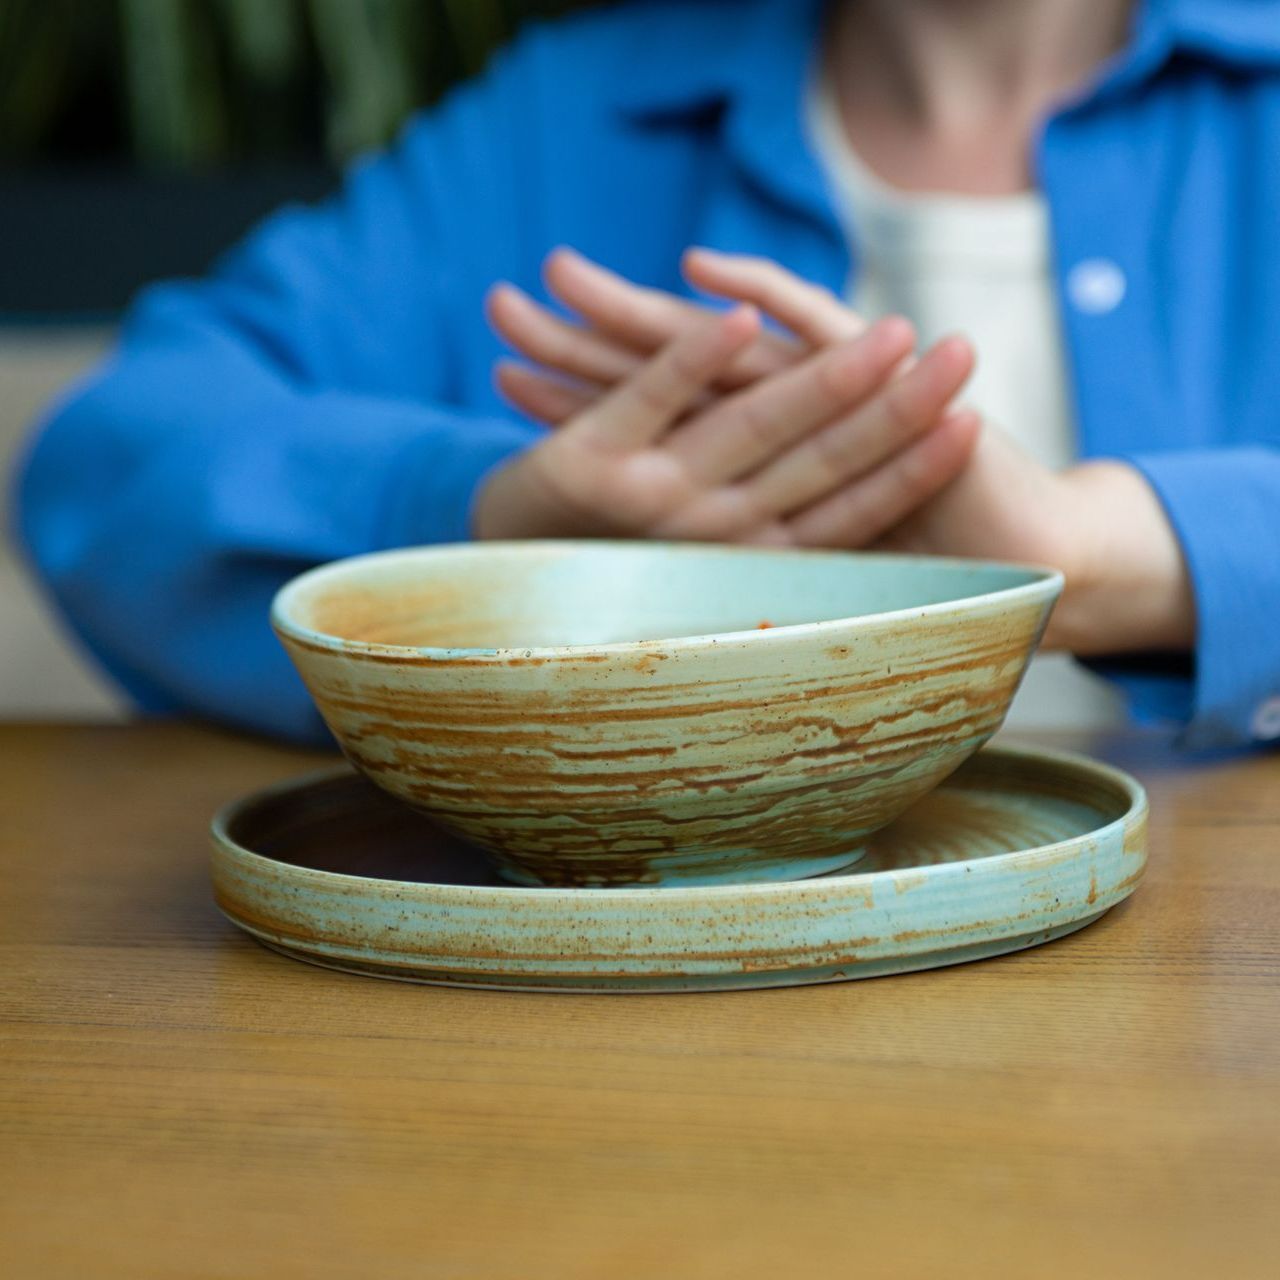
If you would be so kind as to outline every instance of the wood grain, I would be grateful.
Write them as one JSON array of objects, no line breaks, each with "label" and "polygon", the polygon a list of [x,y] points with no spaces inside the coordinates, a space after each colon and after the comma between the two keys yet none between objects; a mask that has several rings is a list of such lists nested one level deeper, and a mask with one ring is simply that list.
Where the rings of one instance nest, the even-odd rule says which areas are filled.
[{"label": "wood grain", "polygon": [[1041,949],[960,968],[845,985],[703,996],[545,996],[402,986],[312,969],[259,948],[220,919],[209,898],[205,828],[210,811],[233,795],[314,766],[322,759],[195,727],[154,725],[122,728],[0,726],[0,955],[0,1270],[16,1277],[259,1277],[687,1277],[1272,1276],[1280,1247],[1280,757],[1186,763],[1153,737],[1056,740],[1130,768],[1151,790],[1153,824],[1149,875],[1136,896],[1086,932]]}]

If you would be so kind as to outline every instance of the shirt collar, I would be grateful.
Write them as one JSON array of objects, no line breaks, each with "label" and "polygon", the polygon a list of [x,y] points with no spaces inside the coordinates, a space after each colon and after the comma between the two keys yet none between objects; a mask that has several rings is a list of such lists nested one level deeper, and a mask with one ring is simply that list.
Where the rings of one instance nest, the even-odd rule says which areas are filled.
[{"label": "shirt collar", "polygon": [[[720,103],[741,104],[756,118],[784,104],[802,83],[812,64],[825,0],[687,0],[681,18],[688,23],[674,48],[669,28],[659,22],[642,29],[628,46],[626,71],[619,75],[612,97],[626,115],[657,118],[682,114]],[[1175,49],[1244,68],[1280,65],[1280,0],[1143,0],[1137,6],[1130,45],[1117,61],[1117,67],[1135,64],[1147,71]]]},{"label": "shirt collar", "polygon": [[632,119],[655,122],[678,119],[716,107],[725,108],[724,135],[730,154],[763,191],[829,220],[831,215],[822,175],[811,158],[805,135],[804,105],[807,85],[819,47],[818,34],[827,0],[686,0],[675,8],[675,29],[656,22],[636,33],[627,50],[627,66],[614,91],[615,104]]},{"label": "shirt collar", "polygon": [[813,54],[825,0],[687,0],[676,8],[674,23],[654,23],[631,34],[625,54],[627,65],[617,79],[612,97],[623,113],[639,117],[661,117],[694,111],[727,99],[749,101],[762,95],[772,97],[776,85],[793,77],[797,64],[806,69]]},{"label": "shirt collar", "polygon": [[1149,23],[1165,25],[1172,46],[1246,69],[1280,64],[1280,3],[1275,0],[1147,0],[1142,17]]},{"label": "shirt collar", "polygon": [[[818,36],[828,0],[685,0],[673,7],[676,29],[658,21],[629,34],[625,68],[615,77],[614,102],[625,115],[640,121],[674,121],[715,107],[725,110],[724,136],[730,154],[760,190],[832,226],[831,202],[822,171],[812,156],[806,133],[805,101],[819,46]],[[1243,68],[1280,68],[1280,0],[1138,0],[1128,45],[1069,108],[1099,103],[1154,75],[1178,51]]]}]

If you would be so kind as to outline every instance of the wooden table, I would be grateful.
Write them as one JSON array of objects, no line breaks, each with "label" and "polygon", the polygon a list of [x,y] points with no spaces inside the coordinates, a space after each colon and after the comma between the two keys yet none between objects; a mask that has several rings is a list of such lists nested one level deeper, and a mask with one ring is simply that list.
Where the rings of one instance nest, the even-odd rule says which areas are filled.
[{"label": "wooden table", "polygon": [[1133,770],[1151,789],[1152,865],[1136,896],[1085,932],[1038,950],[948,970],[832,986],[709,995],[590,997],[436,989],[356,978],[305,966],[260,948],[222,920],[209,898],[205,828],[212,809],[233,795],[313,766],[318,757],[195,727],[0,727],[0,878],[3,975],[0,1064],[0,1274],[26,1279],[283,1278],[868,1277],[1269,1277],[1280,1274],[1280,756],[1187,766],[1149,736],[1074,743]]}]

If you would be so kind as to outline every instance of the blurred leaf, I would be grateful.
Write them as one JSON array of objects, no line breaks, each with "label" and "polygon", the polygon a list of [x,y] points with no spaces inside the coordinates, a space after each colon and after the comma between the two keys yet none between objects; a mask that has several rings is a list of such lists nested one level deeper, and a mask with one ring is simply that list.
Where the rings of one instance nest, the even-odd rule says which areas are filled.
[{"label": "blurred leaf", "polygon": [[490,51],[508,34],[509,27],[506,10],[510,7],[491,0],[444,0],[445,13],[463,57],[464,71],[468,74],[474,74],[482,68]]},{"label": "blurred leaf", "polygon": [[0,150],[9,155],[19,155],[33,148],[56,111],[60,91],[68,76],[73,46],[64,29],[68,17],[64,6],[31,0],[4,0],[0,5]]},{"label": "blurred leaf", "polygon": [[129,158],[145,166],[189,170],[266,156],[314,157],[319,147],[338,160],[390,138],[410,111],[435,99],[459,76],[475,72],[524,17],[580,7],[582,0],[91,0],[0,0],[0,156],[12,159]]},{"label": "blurred leaf", "polygon": [[267,83],[278,83],[288,78],[300,62],[302,51],[296,0],[220,0],[220,6],[224,13],[232,51],[252,77]]},{"label": "blurred leaf", "polygon": [[212,51],[201,37],[192,0],[120,0],[132,133],[139,160],[150,166],[201,168],[217,157],[219,137],[225,131]]},{"label": "blurred leaf", "polygon": [[330,90],[328,133],[330,151],[343,159],[363,148],[385,140],[410,108],[411,99],[402,64],[379,38],[380,19],[384,18],[388,0],[309,0],[309,12]]}]

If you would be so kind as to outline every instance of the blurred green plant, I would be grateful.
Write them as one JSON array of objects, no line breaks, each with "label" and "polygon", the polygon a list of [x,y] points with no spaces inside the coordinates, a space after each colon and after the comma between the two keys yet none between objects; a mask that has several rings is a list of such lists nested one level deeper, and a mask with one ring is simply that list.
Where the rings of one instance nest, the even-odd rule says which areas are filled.
[{"label": "blurred green plant", "polygon": [[0,159],[11,165],[82,159],[128,161],[149,169],[196,170],[255,161],[328,159],[340,163],[361,149],[387,141],[410,110],[430,102],[454,81],[481,68],[491,49],[511,34],[521,19],[576,8],[582,0],[90,0],[0,0]]}]

